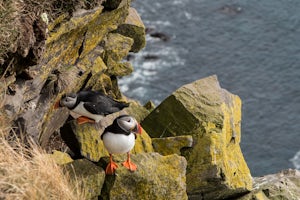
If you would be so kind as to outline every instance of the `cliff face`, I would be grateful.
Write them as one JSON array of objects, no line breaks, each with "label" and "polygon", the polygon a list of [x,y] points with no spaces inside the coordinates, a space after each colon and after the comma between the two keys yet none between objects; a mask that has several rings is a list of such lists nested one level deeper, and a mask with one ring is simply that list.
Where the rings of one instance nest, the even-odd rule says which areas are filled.
[{"label": "cliff face", "polygon": [[[29,137],[50,151],[58,148],[59,141],[67,145],[72,152],[72,158],[68,154],[56,151],[50,156],[73,175],[82,178],[81,184],[86,190],[88,199],[203,199],[274,199],[281,194],[292,199],[299,196],[298,182],[293,182],[293,177],[299,176],[298,172],[288,174],[287,184],[295,184],[291,191],[288,187],[284,193],[277,192],[278,181],[260,185],[261,179],[254,179],[254,189],[251,175],[240,148],[241,132],[241,99],[220,87],[216,76],[211,76],[183,86],[174,92],[153,110],[142,106],[131,100],[130,107],[106,117],[98,124],[89,124],[78,125],[66,108],[54,109],[54,105],[63,94],[88,89],[99,90],[119,101],[128,101],[119,91],[118,77],[129,75],[134,69],[131,63],[123,60],[130,52],[137,52],[145,46],[145,27],[136,10],[130,6],[130,0],[109,0],[105,1],[91,1],[93,6],[80,5],[80,1],[72,1],[71,8],[54,15],[38,14],[29,22],[27,18],[22,20],[28,29],[22,29],[23,38],[27,35],[30,39],[24,39],[19,47],[8,56],[15,59],[2,61],[1,95],[4,106],[0,113],[13,127],[19,137]],[[124,113],[132,115],[141,123],[144,129],[141,136],[137,138],[131,159],[138,165],[138,170],[133,173],[122,167],[118,168],[115,176],[106,176],[104,170],[108,161],[108,155],[100,138],[105,127],[111,124],[114,118]],[[126,155],[115,156],[116,161],[121,167]]]},{"label": "cliff face", "polygon": [[[117,81],[117,77],[127,75],[131,73],[133,68],[129,62],[123,62],[122,59],[127,55],[129,51],[138,51],[145,46],[145,30],[142,22],[134,9],[129,7],[129,2],[124,0],[117,3],[112,0],[113,6],[108,1],[105,5],[100,5],[91,10],[86,10],[80,9],[70,15],[68,13],[64,13],[47,26],[46,22],[39,20],[44,26],[43,32],[47,34],[47,40],[45,37],[44,46],[41,46],[40,56],[36,64],[19,70],[14,71],[7,68],[7,73],[2,77],[3,81],[1,87],[2,95],[6,91],[8,93],[5,98],[5,107],[8,118],[18,127],[18,131],[30,136],[44,147],[48,145],[50,136],[64,124],[69,114],[66,109],[53,110],[53,105],[65,93],[75,92],[85,89],[93,89],[102,91],[114,98],[122,100],[122,96],[118,88]],[[127,29],[126,36],[121,34]],[[28,65],[28,62],[23,65]]]}]

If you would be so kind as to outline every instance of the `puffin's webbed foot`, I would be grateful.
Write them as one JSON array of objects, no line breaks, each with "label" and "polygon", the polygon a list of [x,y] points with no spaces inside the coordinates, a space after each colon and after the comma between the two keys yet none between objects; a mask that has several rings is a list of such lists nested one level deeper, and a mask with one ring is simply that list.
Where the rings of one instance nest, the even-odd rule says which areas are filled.
[{"label": "puffin's webbed foot", "polygon": [[113,161],[112,156],[110,153],[110,161],[107,166],[105,172],[107,173],[105,174],[112,175],[116,172],[115,171],[118,167],[118,165]]},{"label": "puffin's webbed foot", "polygon": [[137,170],[137,166],[132,162],[131,163],[130,157],[130,153],[127,153],[127,159],[124,163],[123,161],[123,166],[125,167],[131,171],[136,171]]},{"label": "puffin's webbed foot", "polygon": [[86,123],[95,123],[95,121],[89,118],[84,116],[81,116],[77,118],[77,123],[80,125]]}]

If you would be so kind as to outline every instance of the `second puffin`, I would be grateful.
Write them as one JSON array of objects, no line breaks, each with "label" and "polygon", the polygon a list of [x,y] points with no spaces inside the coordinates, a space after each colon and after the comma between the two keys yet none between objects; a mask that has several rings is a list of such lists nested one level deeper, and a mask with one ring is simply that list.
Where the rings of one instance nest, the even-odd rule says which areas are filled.
[{"label": "second puffin", "polygon": [[65,94],[67,95],[63,96],[56,107],[66,107],[75,113],[81,115],[77,120],[78,124],[82,124],[88,122],[97,123],[105,116],[121,110],[124,108],[129,106],[129,103],[119,102],[108,96],[103,94],[102,92],[88,90],[90,91],[80,91],[77,93]]}]

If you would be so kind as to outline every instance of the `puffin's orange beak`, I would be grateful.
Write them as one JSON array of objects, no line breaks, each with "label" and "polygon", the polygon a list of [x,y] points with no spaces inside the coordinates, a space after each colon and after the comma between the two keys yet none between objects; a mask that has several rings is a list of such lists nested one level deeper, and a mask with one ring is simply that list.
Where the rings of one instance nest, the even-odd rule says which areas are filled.
[{"label": "puffin's orange beak", "polygon": [[60,106],[60,100],[58,100],[54,105],[54,109],[58,109]]},{"label": "puffin's orange beak", "polygon": [[142,133],[142,128],[140,124],[138,122],[137,129],[137,133],[140,134]]}]

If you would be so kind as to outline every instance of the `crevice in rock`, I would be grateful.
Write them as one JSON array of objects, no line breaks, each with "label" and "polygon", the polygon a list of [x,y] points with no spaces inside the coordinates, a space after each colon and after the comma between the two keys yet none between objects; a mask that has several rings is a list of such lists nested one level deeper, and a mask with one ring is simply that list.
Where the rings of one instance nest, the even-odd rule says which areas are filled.
[{"label": "crevice in rock", "polygon": [[86,38],[87,31],[85,31],[83,35],[83,39],[81,45],[78,50],[78,56],[75,62],[75,65],[79,62],[81,54],[83,51]]},{"label": "crevice in rock", "polygon": [[80,150],[80,146],[78,141],[71,127],[70,122],[70,121],[74,119],[70,116],[69,117],[67,121],[60,129],[60,135],[62,139],[72,152],[73,154],[73,159],[75,159],[82,158]]},{"label": "crevice in rock", "polygon": [[92,75],[91,71],[87,76],[83,83],[81,89],[80,87],[80,92],[82,89],[83,91],[86,86],[88,82],[92,76]]}]

